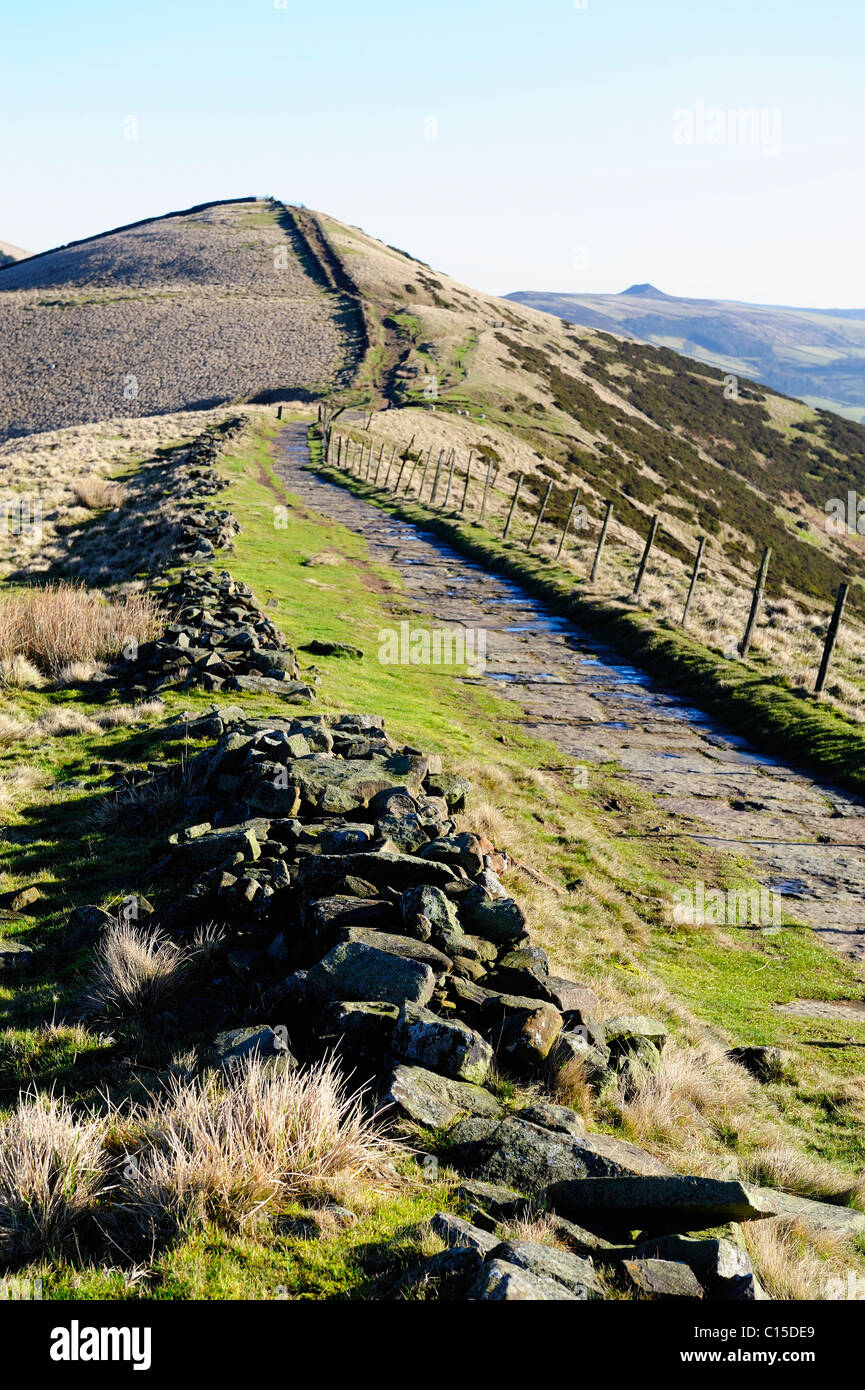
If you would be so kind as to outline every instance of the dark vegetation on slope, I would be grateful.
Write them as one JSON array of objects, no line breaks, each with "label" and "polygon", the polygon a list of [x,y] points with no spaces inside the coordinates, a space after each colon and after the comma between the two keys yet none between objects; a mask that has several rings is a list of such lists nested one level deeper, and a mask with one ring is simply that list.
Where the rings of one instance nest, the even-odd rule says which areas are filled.
[{"label": "dark vegetation on slope", "polygon": [[508,295],[507,300],[554,315],[567,321],[661,347],[674,341],[682,354],[764,382],[789,396],[825,401],[830,407],[860,412],[852,418],[861,418],[865,407],[865,377],[862,370],[862,348],[865,343],[865,311],[758,305],[670,296],[650,286],[633,286],[617,295],[575,295],[527,291]]},{"label": "dark vegetation on slope", "polygon": [[[804,424],[790,443],[767,423],[769,417],[756,392],[744,384],[740,400],[726,400],[720,388],[724,375],[709,368],[694,373],[675,352],[621,342],[605,335],[596,343],[586,339],[579,344],[593,359],[586,370],[605,387],[617,391],[654,423],[648,424],[605,403],[584,382],[555,366],[544,353],[502,333],[497,336],[521,367],[545,380],[558,407],[590,431],[603,435],[598,458],[585,449],[570,449],[568,460],[573,470],[615,501],[618,516],[626,524],[645,530],[645,515],[633,503],[661,511],[673,504],[681,516],[717,538],[725,527],[741,532],[741,539],[724,539],[723,549],[732,562],[747,566],[759,558],[759,544],[774,548],[768,591],[782,595],[789,586],[808,596],[826,600],[841,582],[855,578],[854,570],[800,537],[775,514],[771,500],[798,494],[810,505],[821,508],[830,497],[845,497],[849,487],[865,490],[865,428],[822,411],[819,426]],[[680,559],[687,555],[679,541],[662,531],[658,543]],[[865,598],[854,589],[850,607],[865,611]],[[610,374],[612,365],[629,367],[628,375]],[[709,462],[699,450],[710,450],[717,463]],[[639,463],[646,465],[656,476],[646,476]]]}]

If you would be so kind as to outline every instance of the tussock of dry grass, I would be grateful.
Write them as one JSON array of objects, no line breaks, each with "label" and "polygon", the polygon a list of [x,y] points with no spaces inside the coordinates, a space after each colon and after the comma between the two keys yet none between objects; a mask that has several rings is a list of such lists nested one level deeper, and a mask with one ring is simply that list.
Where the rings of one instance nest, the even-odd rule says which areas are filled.
[{"label": "tussock of dry grass", "polygon": [[101,1120],[77,1118],[66,1101],[48,1093],[23,1095],[14,1111],[0,1122],[0,1256],[6,1262],[55,1251],[71,1234],[90,1206],[105,1176],[104,1150],[105,1125]]},{"label": "tussock of dry grass", "polygon": [[161,931],[139,926],[130,921],[116,920],[106,931],[96,947],[87,999],[91,1006],[104,1014],[126,1016],[150,1013],[165,1006],[179,991],[190,969],[211,962],[222,945],[224,932],[216,923],[208,923],[198,928],[191,943],[179,943]]},{"label": "tussock of dry grass", "polygon": [[742,1179],[754,1184],[778,1188],[797,1195],[846,1204],[857,1192],[857,1185],[843,1182],[833,1168],[824,1161],[812,1158],[782,1141],[767,1144],[742,1158],[740,1168]]},{"label": "tussock of dry grass", "polygon": [[70,735],[97,734],[101,731],[130,726],[149,721],[155,715],[162,713],[164,708],[161,701],[152,700],[133,705],[110,706],[93,715],[71,706],[60,706],[49,710],[32,722],[16,710],[0,711],[0,747],[11,747],[37,736],[61,737]]},{"label": "tussock of dry grass", "polygon": [[44,677],[35,664],[20,652],[0,657],[0,683],[10,688],[25,689],[37,689],[42,687],[45,683]]},{"label": "tussock of dry grass", "polygon": [[155,699],[142,702],[136,705],[126,705],[110,706],[95,717],[101,729],[129,726],[149,719],[163,712],[164,706],[161,700]]},{"label": "tussock of dry grass", "polygon": [[497,1228],[502,1240],[521,1240],[566,1249],[565,1243],[560,1237],[555,1216],[547,1212],[529,1210],[525,1215],[503,1223]]},{"label": "tussock of dry grass", "polygon": [[145,595],[131,595],[113,603],[104,601],[98,594],[68,583],[53,583],[37,588],[22,588],[6,595],[0,605],[0,661],[24,657],[41,671],[56,678],[70,662],[86,661],[95,662],[101,658],[116,656],[129,641],[139,644],[145,642],[156,630],[156,616],[152,601]]},{"label": "tussock of dry grass", "polygon": [[745,1244],[760,1282],[771,1298],[786,1301],[824,1300],[837,1297],[839,1286],[846,1286],[848,1266],[841,1256],[843,1241],[837,1236],[814,1232],[797,1221],[780,1219],[744,1223],[743,1230]]},{"label": "tussock of dry grass", "polygon": [[732,1118],[748,1108],[750,1094],[748,1080],[738,1076],[718,1045],[708,1042],[701,1046],[685,1049],[669,1040],[661,1053],[657,1071],[634,1057],[629,1063],[626,1087],[619,1089],[613,1106],[626,1130],[637,1143],[649,1143],[657,1150],[679,1152],[690,1136],[695,1141],[704,1141],[710,1128],[726,1128]]},{"label": "tussock of dry grass", "polygon": [[84,477],[72,483],[71,490],[80,505],[90,509],[112,508],[121,505],[125,498],[125,491],[121,485],[93,474],[92,476]]},{"label": "tussock of dry grass", "polygon": [[83,661],[73,661],[66,664],[56,673],[55,684],[60,688],[72,685],[83,684],[104,677],[105,669],[100,663],[90,660]]},{"label": "tussock of dry grass", "polygon": [[179,990],[191,959],[191,950],[162,933],[138,927],[129,922],[117,921],[107,929],[95,949],[92,975],[87,998],[92,1007],[107,1014],[126,1016],[151,1012],[164,1006]]},{"label": "tussock of dry grass", "polygon": [[61,736],[98,733],[100,728],[99,724],[81,711],[74,708],[61,706],[53,709],[41,716],[37,722],[41,733],[51,736]]},{"label": "tussock of dry grass", "polygon": [[550,1068],[548,1078],[548,1089],[552,1098],[558,1103],[574,1109],[589,1125],[595,1120],[596,1097],[587,1077],[585,1065],[579,1060],[575,1058],[556,1070]]},{"label": "tussock of dry grass", "polygon": [[146,812],[156,816],[167,814],[176,808],[198,786],[198,775],[194,766],[189,765],[142,783],[124,788],[99,800],[87,815],[87,826],[94,831],[109,831],[121,828]]},{"label": "tussock of dry grass", "polygon": [[31,722],[20,715],[18,711],[0,711],[0,746],[9,747],[23,740],[31,728]]},{"label": "tussock of dry grass", "polygon": [[364,1112],[362,1096],[348,1092],[334,1058],[304,1070],[290,1070],[269,1079],[260,1063],[242,1063],[225,1078],[212,1073],[199,1080],[173,1079],[164,1098],[154,1098],[146,1119],[147,1143],[139,1155],[136,1175],[124,1194],[127,1211],[147,1230],[174,1229],[210,1219],[234,1230],[245,1226],[278,1201],[328,1191],[346,1191],[355,1183],[392,1182],[392,1161],[399,1149]]},{"label": "tussock of dry grass", "polygon": [[44,784],[46,775],[42,770],[25,765],[13,769],[7,773],[0,775],[0,812],[7,811],[14,807],[21,796],[32,792]]}]

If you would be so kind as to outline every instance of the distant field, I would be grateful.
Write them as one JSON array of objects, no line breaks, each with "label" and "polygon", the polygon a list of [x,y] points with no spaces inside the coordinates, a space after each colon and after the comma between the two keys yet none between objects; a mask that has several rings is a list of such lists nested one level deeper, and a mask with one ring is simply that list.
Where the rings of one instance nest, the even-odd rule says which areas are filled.
[{"label": "distant field", "polygon": [[578,295],[519,290],[505,298],[582,325],[635,338],[660,347],[667,347],[723,370],[764,382],[775,389],[860,422],[865,418],[865,312],[804,309],[668,296],[649,286],[636,286],[620,294]]}]

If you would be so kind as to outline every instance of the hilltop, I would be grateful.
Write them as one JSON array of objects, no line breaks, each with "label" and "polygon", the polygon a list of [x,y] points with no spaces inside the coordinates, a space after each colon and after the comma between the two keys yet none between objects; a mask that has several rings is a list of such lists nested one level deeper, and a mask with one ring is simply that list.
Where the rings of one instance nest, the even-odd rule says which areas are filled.
[{"label": "hilltop", "polygon": [[357,326],[352,311],[299,234],[293,216],[270,201],[249,199],[203,206],[123,228],[6,266],[0,273],[0,331],[7,346],[7,368],[0,392],[0,439],[121,416],[138,418],[190,408],[204,408],[235,399],[268,398],[276,391],[301,399],[338,385],[354,355]]},{"label": "hilltop", "polygon": [[[627,592],[653,513],[662,517],[645,600],[662,615],[679,613],[699,536],[709,538],[704,573],[692,614],[693,631],[724,652],[741,637],[751,584],[764,545],[772,547],[768,609],[757,641],[798,681],[811,682],[820,639],[839,583],[851,582],[850,617],[861,614],[865,597],[858,571],[864,542],[855,525],[828,530],[827,507],[833,500],[865,495],[865,428],[740,377],[731,391],[720,368],[476,291],[354,227],[306,209],[251,199],[187,210],[50,252],[0,271],[0,325],[15,347],[0,387],[8,461],[40,447],[34,432],[209,407],[228,401],[327,400],[334,406],[375,411],[377,434],[390,447],[443,450],[495,465],[489,508],[504,514],[518,474],[524,474],[523,506],[536,505],[551,482],[546,520],[560,527],[577,486],[587,522],[568,563],[585,574],[606,501],[614,506],[606,568],[610,585]],[[859,675],[865,637],[850,634],[835,666],[833,693],[855,713],[865,700]],[[677,306],[653,286],[636,286],[628,304]],[[34,435],[16,446],[12,435]]]},{"label": "hilltop", "polygon": [[522,290],[505,296],[510,301],[535,308],[575,323],[674,350],[725,371],[764,382],[776,390],[801,399],[811,405],[834,410],[860,422],[865,418],[865,309],[838,310],[762,305],[720,300],[679,297],[662,292],[649,284],[634,284],[618,294],[577,294]]}]

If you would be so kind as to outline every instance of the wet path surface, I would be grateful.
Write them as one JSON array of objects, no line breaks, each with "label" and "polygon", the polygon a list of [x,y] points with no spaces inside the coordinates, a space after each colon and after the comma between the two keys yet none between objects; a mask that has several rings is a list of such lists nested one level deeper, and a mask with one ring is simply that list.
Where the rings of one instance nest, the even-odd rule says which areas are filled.
[{"label": "wet path surface", "polygon": [[633,780],[657,798],[659,808],[687,818],[687,834],[719,849],[748,853],[765,885],[781,895],[787,912],[814,929],[827,944],[848,955],[865,959],[865,801],[763,753],[703,712],[693,708],[571,622],[549,612],[542,603],[505,578],[491,575],[431,534],[399,520],[302,468],[309,461],[305,425],[290,425],[278,439],[275,469],[289,490],[321,514],[365,537],[371,558],[399,570],[420,623],[458,625],[486,632],[486,682],[514,703],[514,721],[556,744],[566,755],[588,765],[614,758]]}]

